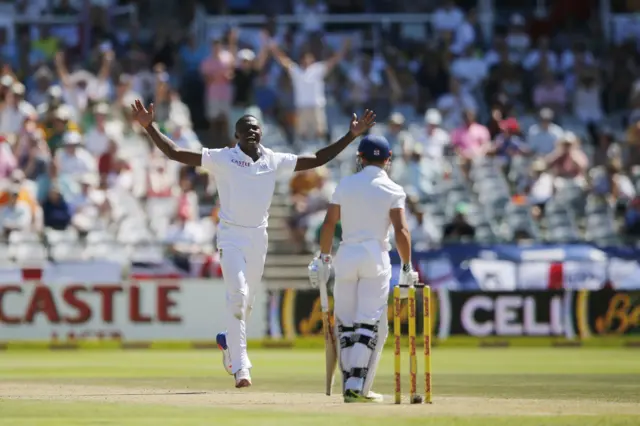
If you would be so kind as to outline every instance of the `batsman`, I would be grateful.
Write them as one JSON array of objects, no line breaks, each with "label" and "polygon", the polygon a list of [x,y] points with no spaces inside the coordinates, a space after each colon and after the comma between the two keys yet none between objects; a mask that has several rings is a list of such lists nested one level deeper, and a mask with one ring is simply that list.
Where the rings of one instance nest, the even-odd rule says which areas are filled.
[{"label": "batsman", "polygon": [[[390,179],[387,173],[392,155],[388,141],[384,137],[368,135],[362,139],[358,148],[356,173],[341,180],[335,190],[321,230],[320,253],[309,265],[309,276],[312,286],[325,290],[333,268],[335,273],[334,300],[335,333],[337,350],[336,357],[342,373],[344,402],[382,402],[382,396],[372,391],[372,386],[388,331],[387,309],[391,274],[389,230],[394,227],[396,245],[402,264],[399,284],[414,285],[418,282],[418,274],[412,270],[410,233],[407,224],[404,211],[406,197],[404,190]],[[340,220],[342,227],[342,240],[336,255],[332,261],[331,250],[335,227]],[[329,373],[326,380],[331,380]]]}]

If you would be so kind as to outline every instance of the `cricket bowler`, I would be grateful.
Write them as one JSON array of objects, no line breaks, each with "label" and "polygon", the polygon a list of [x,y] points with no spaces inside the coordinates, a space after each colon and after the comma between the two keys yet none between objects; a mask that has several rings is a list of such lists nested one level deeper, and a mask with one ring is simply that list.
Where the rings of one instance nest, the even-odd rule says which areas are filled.
[{"label": "cricket bowler", "polygon": [[241,117],[235,125],[236,146],[232,148],[192,150],[182,148],[160,132],[154,122],[154,109],[152,103],[147,109],[138,99],[132,107],[133,116],[145,130],[154,143],[168,158],[186,165],[203,168],[214,175],[220,198],[219,224],[217,234],[221,265],[226,288],[227,330],[217,335],[217,343],[222,352],[224,366],[228,373],[234,375],[236,389],[252,386],[250,371],[252,365],[247,354],[246,321],[250,314],[257,287],[261,282],[268,245],[267,231],[268,213],[276,185],[277,180],[290,178],[293,172],[307,170],[322,166],[333,159],[358,137],[375,125],[375,114],[368,109],[360,119],[354,114],[347,134],[336,142],[310,155],[297,155],[275,152],[261,145],[262,130],[261,125],[255,117],[248,115]]},{"label": "cricket bowler", "polygon": [[381,402],[383,397],[371,390],[383,347],[388,333],[387,309],[391,274],[389,232],[392,225],[394,229],[396,245],[403,266],[398,284],[415,285],[418,281],[418,274],[412,270],[410,234],[404,212],[406,194],[402,188],[391,180],[386,171],[392,158],[388,141],[384,137],[370,135],[363,138],[359,145],[357,158],[358,172],[341,180],[334,193],[321,230],[320,248],[321,254],[309,264],[309,276],[312,286],[324,285],[329,280],[332,266],[331,248],[336,224],[341,220],[342,230],[342,239],[333,263],[335,274],[334,299],[334,311],[337,339],[339,343],[338,363],[343,375],[344,402]]}]

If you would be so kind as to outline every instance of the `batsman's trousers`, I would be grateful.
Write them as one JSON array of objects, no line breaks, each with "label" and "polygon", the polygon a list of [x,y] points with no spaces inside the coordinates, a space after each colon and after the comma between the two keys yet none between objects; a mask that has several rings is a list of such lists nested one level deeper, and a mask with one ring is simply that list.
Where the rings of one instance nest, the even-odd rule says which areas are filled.
[{"label": "batsman's trousers", "polygon": [[335,273],[334,300],[334,313],[337,319],[343,324],[352,324],[356,323],[375,324],[383,317],[386,322],[386,311],[388,302],[389,286],[391,275],[391,265],[389,255],[382,242],[372,241],[348,244],[341,244],[333,262]]}]

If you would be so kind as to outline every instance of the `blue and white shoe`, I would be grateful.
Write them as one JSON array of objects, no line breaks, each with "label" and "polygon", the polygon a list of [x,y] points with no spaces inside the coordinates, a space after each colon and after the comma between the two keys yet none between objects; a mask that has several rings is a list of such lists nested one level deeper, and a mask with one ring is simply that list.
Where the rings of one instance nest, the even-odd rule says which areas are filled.
[{"label": "blue and white shoe", "polygon": [[227,345],[226,336],[226,332],[222,332],[217,334],[216,339],[217,344],[222,353],[223,366],[229,375],[233,375],[232,370],[232,365],[230,353]]}]

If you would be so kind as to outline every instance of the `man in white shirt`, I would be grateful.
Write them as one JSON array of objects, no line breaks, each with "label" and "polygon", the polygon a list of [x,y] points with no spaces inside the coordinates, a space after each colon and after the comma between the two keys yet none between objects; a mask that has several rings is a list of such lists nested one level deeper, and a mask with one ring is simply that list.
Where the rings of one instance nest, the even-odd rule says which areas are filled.
[{"label": "man in white shirt", "polygon": [[444,130],[440,126],[442,123],[442,117],[439,111],[434,108],[430,108],[425,114],[426,131],[423,137],[419,138],[417,142],[422,145],[422,153],[427,157],[434,160],[441,160],[444,155],[444,148],[450,144],[450,134]]},{"label": "man in white shirt", "polygon": [[563,137],[564,133],[563,129],[559,126],[553,123],[554,114],[552,110],[548,108],[543,108],[540,112],[540,122],[530,127],[527,137],[527,142],[531,150],[538,156],[545,156],[554,151],[558,140]]},{"label": "man in white shirt", "polygon": [[488,74],[488,68],[484,59],[475,55],[474,48],[471,44],[465,48],[462,55],[453,61],[451,65],[451,75],[462,82],[464,90],[473,91],[479,84],[485,80]]},{"label": "man in white shirt", "polygon": [[94,108],[95,122],[95,126],[90,129],[84,136],[86,149],[97,158],[98,158],[107,151],[109,147],[110,137],[107,133],[106,128],[106,122],[109,111],[109,105],[105,103],[99,103]]},{"label": "man in white shirt", "polygon": [[178,147],[172,140],[162,134],[153,122],[154,114],[153,104],[146,108],[138,99],[132,107],[134,118],[143,126],[156,146],[170,159],[194,167],[203,167],[214,175],[220,199],[219,224],[217,238],[221,264],[227,292],[227,332],[218,334],[217,341],[222,352],[225,369],[235,376],[236,388],[251,387],[250,369],[252,365],[247,355],[246,342],[246,321],[251,312],[255,289],[261,281],[267,249],[267,230],[268,212],[277,181],[281,179],[289,179],[293,172],[317,168],[332,160],[352,142],[375,124],[375,113],[367,110],[361,120],[354,114],[347,134],[337,142],[321,149],[314,154],[297,156],[292,154],[277,153],[261,145],[262,127],[254,116],[243,116],[236,124],[236,146],[232,148],[191,150]]},{"label": "man in white shirt", "polygon": [[327,132],[325,82],[325,78],[344,56],[349,46],[349,41],[347,40],[340,51],[331,58],[325,61],[316,61],[312,53],[308,52],[303,54],[300,65],[296,64],[273,43],[271,45],[271,50],[277,60],[289,73],[293,88],[296,113],[296,136],[298,140],[312,140],[317,138],[321,139],[325,137]]},{"label": "man in white shirt", "polygon": [[32,220],[32,215],[30,206],[25,202],[18,199],[20,189],[16,184],[9,189],[9,201],[5,206],[0,209],[0,225],[5,236],[12,231],[26,231],[31,228]]},{"label": "man in white shirt", "polygon": [[[6,89],[5,102],[0,107],[0,133],[7,135],[17,135],[22,128],[23,123],[26,116],[25,112],[21,107],[21,94],[16,92],[15,88],[25,88],[21,84],[13,82],[12,78],[8,76],[2,77],[2,84],[9,83]],[[22,90],[22,95],[24,94],[24,90]]]},{"label": "man in white shirt", "polygon": [[330,276],[332,261],[331,250],[335,228],[340,220],[342,225],[342,241],[335,259],[334,311],[336,328],[336,340],[340,342],[338,359],[343,376],[344,402],[381,402],[381,396],[370,391],[388,331],[387,306],[391,275],[389,231],[393,225],[397,249],[402,262],[402,270],[399,281],[400,286],[416,285],[419,275],[414,272],[411,263],[411,238],[404,212],[406,195],[403,189],[389,178],[385,170],[389,165],[391,154],[389,143],[383,136],[369,136],[362,139],[358,149],[358,172],[341,180],[337,187],[323,223],[320,240],[320,255],[309,264],[309,278],[313,286],[326,286]]},{"label": "man in white shirt", "polygon": [[82,147],[82,136],[76,132],[67,132],[64,136],[62,146],[63,149],[56,151],[55,160],[58,165],[58,170],[61,175],[71,175],[79,178],[84,175],[97,173],[97,164],[96,160],[87,150]]}]

